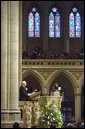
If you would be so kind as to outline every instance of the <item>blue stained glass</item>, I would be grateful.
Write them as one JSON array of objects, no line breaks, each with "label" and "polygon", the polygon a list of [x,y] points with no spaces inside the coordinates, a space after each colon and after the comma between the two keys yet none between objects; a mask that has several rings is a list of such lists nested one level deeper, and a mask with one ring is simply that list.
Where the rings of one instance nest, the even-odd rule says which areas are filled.
[{"label": "blue stained glass", "polygon": [[75,15],[76,21],[76,37],[80,37],[81,35],[81,22],[80,15],[77,11],[76,17]]},{"label": "blue stained glass", "polygon": [[35,37],[40,37],[40,17],[38,12],[36,12],[35,17]]},{"label": "blue stained glass", "polygon": [[55,37],[60,37],[60,16],[58,12],[55,16]]},{"label": "blue stained glass", "polygon": [[69,33],[70,37],[74,37],[75,36],[74,31],[74,14],[72,12],[69,17]]},{"label": "blue stained glass", "polygon": [[50,11],[49,18],[49,37],[60,37],[60,14],[58,13],[56,8],[54,8],[53,8],[51,13]]},{"label": "blue stained glass", "polygon": [[81,18],[79,13],[78,13],[76,8],[75,7],[76,11],[73,10],[73,13],[72,11],[69,17],[69,36],[72,37],[81,37]]},{"label": "blue stained glass", "polygon": [[31,9],[33,10],[29,13],[28,18],[28,36],[31,37],[40,37],[40,17],[39,13],[38,13],[36,8],[35,7]]},{"label": "blue stained glass", "polygon": [[49,14],[49,37],[54,37],[54,16],[52,12]]},{"label": "blue stained glass", "polygon": [[34,29],[34,20],[33,13],[30,13],[28,19],[28,33],[29,37],[33,37],[34,35],[34,31],[33,33]]}]

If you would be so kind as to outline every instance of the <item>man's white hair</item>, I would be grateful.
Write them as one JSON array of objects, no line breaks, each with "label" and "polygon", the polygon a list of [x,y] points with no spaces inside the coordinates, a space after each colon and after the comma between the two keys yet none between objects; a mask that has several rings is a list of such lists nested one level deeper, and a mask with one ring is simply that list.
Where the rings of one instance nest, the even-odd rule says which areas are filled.
[{"label": "man's white hair", "polygon": [[22,81],[21,84],[26,86],[27,84],[27,82],[26,81]]}]

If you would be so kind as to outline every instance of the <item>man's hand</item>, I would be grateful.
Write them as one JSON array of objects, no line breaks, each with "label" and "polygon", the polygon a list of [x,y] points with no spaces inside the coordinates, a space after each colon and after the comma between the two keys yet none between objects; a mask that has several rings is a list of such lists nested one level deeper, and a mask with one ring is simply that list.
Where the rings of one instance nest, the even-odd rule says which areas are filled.
[{"label": "man's hand", "polygon": [[28,93],[28,97],[29,96],[32,94]]},{"label": "man's hand", "polygon": [[28,96],[30,96],[36,93],[34,92],[37,92],[37,89],[35,89],[32,93],[28,93]]}]

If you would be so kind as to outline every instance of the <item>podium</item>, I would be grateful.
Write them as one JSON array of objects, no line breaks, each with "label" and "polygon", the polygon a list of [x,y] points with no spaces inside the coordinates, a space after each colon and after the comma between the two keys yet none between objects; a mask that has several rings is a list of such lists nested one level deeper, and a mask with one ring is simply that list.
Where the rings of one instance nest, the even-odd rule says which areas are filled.
[{"label": "podium", "polygon": [[37,92],[35,92],[35,93],[30,95],[29,98],[32,99],[39,96],[41,93],[41,91]]}]

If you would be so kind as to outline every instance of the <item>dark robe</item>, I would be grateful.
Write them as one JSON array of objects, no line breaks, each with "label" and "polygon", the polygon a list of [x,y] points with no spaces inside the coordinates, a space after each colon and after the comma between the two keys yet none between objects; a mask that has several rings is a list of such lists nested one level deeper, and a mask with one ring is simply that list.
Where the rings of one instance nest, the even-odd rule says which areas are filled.
[{"label": "dark robe", "polygon": [[27,101],[29,99],[28,92],[25,87],[21,86],[19,90],[19,100],[22,101]]}]

